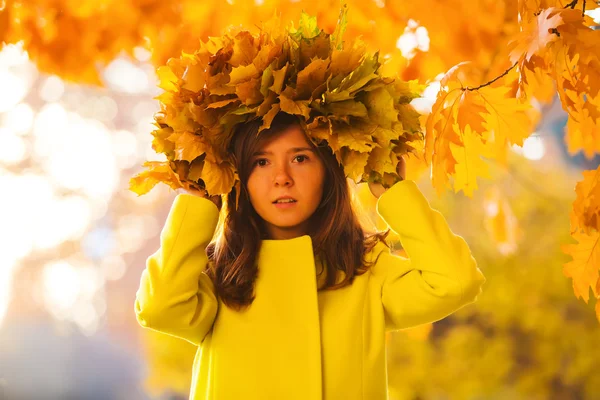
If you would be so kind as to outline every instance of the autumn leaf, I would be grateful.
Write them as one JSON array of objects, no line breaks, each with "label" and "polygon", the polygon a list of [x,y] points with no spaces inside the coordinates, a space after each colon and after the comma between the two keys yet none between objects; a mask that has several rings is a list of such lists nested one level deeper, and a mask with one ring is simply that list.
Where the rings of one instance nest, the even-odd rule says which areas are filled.
[{"label": "autumn leaf", "polygon": [[535,54],[540,54],[546,47],[550,43],[559,37],[553,32],[563,21],[559,12],[556,8],[551,7],[541,11],[537,17],[526,23],[522,27],[522,31],[517,35],[515,39],[509,42],[510,52],[510,59],[513,64],[523,58],[527,61]]},{"label": "autumn leaf", "polygon": [[592,230],[600,231],[600,166],[594,171],[582,171],[584,179],[575,185],[576,198],[573,203],[570,215],[571,228],[571,232],[582,231],[587,234],[591,234]]},{"label": "autumn leaf", "polygon": [[281,108],[280,109],[280,104],[276,103],[278,104],[273,104],[273,105],[269,111],[263,118],[263,122],[258,132],[260,133],[261,131],[265,129],[269,129],[273,120],[278,113],[280,112]]},{"label": "autumn leaf", "polygon": [[[462,144],[458,145],[454,143],[450,143],[450,147],[453,157],[456,161],[454,179],[454,192],[462,190],[467,196],[472,197],[474,192],[478,187],[476,177],[481,177],[490,178],[489,167],[481,157],[491,157],[489,149],[480,134],[473,131],[469,125],[466,125],[465,130],[460,133]],[[460,131],[459,127],[455,126],[454,131]]]},{"label": "autumn leaf", "polygon": [[369,153],[367,152],[362,153],[348,148],[344,146],[341,150],[341,154],[346,175],[355,181],[360,181],[364,172],[366,166],[369,158]]},{"label": "autumn leaf", "polygon": [[308,100],[317,86],[324,82],[328,74],[328,67],[331,61],[327,59],[314,59],[309,65],[298,73],[296,83],[297,98],[300,99]]},{"label": "autumn leaf", "polygon": [[486,132],[488,130],[484,127],[485,121],[484,114],[488,113],[485,102],[481,94],[476,91],[464,90],[461,94],[456,108],[454,109],[456,122],[457,122],[459,131],[464,132],[468,125],[474,131],[478,133]]},{"label": "autumn leaf", "polygon": [[201,155],[206,153],[208,147],[201,137],[191,132],[185,131],[181,133],[172,135],[169,139],[175,143],[175,159],[188,161],[190,162]]},{"label": "autumn leaf", "polygon": [[573,260],[565,264],[563,268],[563,273],[568,277],[573,278],[573,288],[577,298],[582,298],[587,303],[589,299],[589,289],[591,288],[596,298],[599,296],[596,284],[599,279],[600,259],[600,232],[596,232],[589,234],[578,232],[573,232],[573,237],[578,243],[576,244],[562,245],[561,248],[564,253],[571,256]]},{"label": "autumn leaf", "polygon": [[367,108],[370,120],[384,129],[390,129],[395,122],[398,121],[398,110],[395,108],[394,99],[386,87],[382,87],[368,92],[361,99]]},{"label": "autumn leaf", "polygon": [[235,175],[233,166],[227,162],[223,162],[218,164],[213,162],[208,159],[205,159],[202,171],[202,179],[204,182],[206,190],[210,193],[220,194],[223,193],[227,193],[229,189],[233,186]]},{"label": "autumn leaf", "polygon": [[358,124],[333,123],[333,129],[337,134],[338,143],[340,147],[347,147],[350,149],[361,152],[369,152],[375,147],[372,137]]},{"label": "autumn leaf", "polygon": [[157,69],[157,74],[159,81],[158,86],[162,89],[169,91],[176,91],[178,88],[176,84],[178,80],[177,76],[173,72],[170,67],[166,66],[162,66]]},{"label": "autumn leaf", "polygon": [[494,132],[494,139],[497,143],[522,146],[524,139],[530,136],[533,130],[532,121],[527,112],[532,106],[527,103],[519,100],[509,94],[510,89],[505,87],[492,87],[488,86],[477,90],[483,101],[487,113],[483,114],[485,122],[483,124],[487,131]]},{"label": "autumn leaf", "polygon": [[306,119],[310,119],[310,109],[308,105],[308,101],[302,100],[294,101],[283,94],[279,97],[280,99],[280,104],[281,110],[289,114],[300,115]]},{"label": "autumn leaf", "polygon": [[441,194],[446,188],[450,188],[449,181],[449,175],[454,174],[456,162],[453,155],[450,147],[450,143],[461,144],[460,136],[455,130],[455,113],[453,110],[458,103],[460,98],[460,89],[454,89],[449,91],[441,90],[438,92],[437,99],[426,121],[426,130],[424,154],[426,162],[431,165],[432,183],[438,194]]},{"label": "autumn leaf", "polygon": [[129,189],[139,195],[147,194],[155,185],[161,182],[167,184],[174,189],[178,189],[184,187],[178,177],[171,168],[168,162],[161,162],[147,161],[142,165],[147,168],[147,169],[131,178],[129,183],[130,185]]}]

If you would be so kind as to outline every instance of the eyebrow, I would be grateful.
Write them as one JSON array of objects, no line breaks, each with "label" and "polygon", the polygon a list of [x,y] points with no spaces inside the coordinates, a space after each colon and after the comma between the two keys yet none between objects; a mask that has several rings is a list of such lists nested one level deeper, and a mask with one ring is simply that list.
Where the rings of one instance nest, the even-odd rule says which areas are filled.
[{"label": "eyebrow", "polygon": [[[295,147],[288,150],[287,153],[294,153],[304,151],[310,151],[314,153],[314,149],[306,147]],[[253,153],[253,156],[266,155],[271,155],[274,153],[267,151],[258,151]]]}]

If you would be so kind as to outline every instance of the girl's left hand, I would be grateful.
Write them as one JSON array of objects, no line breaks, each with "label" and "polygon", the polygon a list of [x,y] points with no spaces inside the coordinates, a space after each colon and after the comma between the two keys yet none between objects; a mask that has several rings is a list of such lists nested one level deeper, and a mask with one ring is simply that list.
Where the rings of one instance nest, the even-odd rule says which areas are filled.
[{"label": "girl's left hand", "polygon": [[[371,193],[378,199],[387,189],[383,187],[380,183],[370,182],[368,183]],[[400,157],[399,161],[397,165],[396,170],[397,174],[404,180],[406,176],[406,163],[404,157]]]}]

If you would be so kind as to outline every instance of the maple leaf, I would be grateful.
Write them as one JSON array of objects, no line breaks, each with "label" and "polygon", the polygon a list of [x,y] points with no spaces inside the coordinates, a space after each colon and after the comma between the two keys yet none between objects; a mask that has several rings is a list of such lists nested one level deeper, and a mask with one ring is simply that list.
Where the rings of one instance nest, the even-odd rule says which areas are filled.
[{"label": "maple leaf", "polygon": [[593,230],[600,231],[600,166],[594,171],[582,171],[584,179],[576,184],[575,190],[576,194],[576,198],[574,202],[570,213],[571,231],[583,231],[588,234]]},{"label": "maple leaf", "polygon": [[168,66],[162,66],[158,68],[156,72],[159,80],[158,86],[163,89],[167,91],[176,91],[178,88],[176,84],[179,78],[173,73],[172,69]]},{"label": "maple leaf", "polygon": [[295,101],[282,94],[279,98],[280,98],[280,104],[281,110],[289,114],[299,115],[303,116],[307,119],[311,118],[310,117],[310,113],[309,102],[305,100],[301,100]]},{"label": "maple leaf", "polygon": [[450,143],[461,144],[460,138],[455,129],[454,108],[458,102],[460,97],[460,89],[456,88],[449,91],[441,90],[438,92],[437,99],[426,121],[426,130],[424,154],[426,162],[431,165],[432,170],[431,174],[432,178],[432,183],[438,194],[441,194],[445,188],[449,188],[449,180],[448,175],[455,172],[456,161],[453,156],[450,147]]},{"label": "maple leaf", "polygon": [[[472,197],[473,193],[478,187],[476,178],[479,176],[487,178],[491,178],[488,166],[481,157],[484,156],[491,157],[489,149],[483,141],[482,136],[473,131],[469,125],[466,125],[464,130],[461,133],[462,144],[449,143],[453,157],[456,161],[454,179],[454,192],[462,190],[467,196]],[[461,129],[455,125],[454,130],[458,132]]]},{"label": "maple leaf", "polygon": [[360,181],[364,173],[365,168],[369,159],[369,152],[360,152],[350,149],[346,147],[342,147],[341,151],[341,155],[343,162],[345,172],[347,176],[356,181]]},{"label": "maple leaf", "polygon": [[269,129],[273,120],[278,113],[280,112],[281,108],[279,103],[277,103],[272,105],[271,109],[263,116],[263,122],[261,126],[258,131],[259,133],[263,130],[265,129]]},{"label": "maple leaf", "polygon": [[182,188],[183,186],[177,174],[173,170],[168,162],[145,161],[143,165],[147,169],[132,177],[129,182],[129,189],[139,195],[145,194],[160,182],[167,184],[174,189]]},{"label": "maple leaf", "polygon": [[455,109],[455,119],[458,124],[459,130],[464,132],[467,126],[470,126],[475,132],[482,133],[486,131],[484,126],[485,122],[484,114],[489,112],[482,97],[475,91],[464,90],[462,93],[457,106]]},{"label": "maple leaf", "polygon": [[209,160],[205,158],[201,173],[201,177],[205,185],[206,190],[210,193],[227,193],[230,188],[234,185],[235,177],[235,171],[233,166],[228,162],[214,163]]},{"label": "maple leaf", "polygon": [[485,120],[484,126],[487,130],[494,133],[494,140],[498,143],[503,145],[505,143],[522,146],[525,138],[529,137],[533,130],[532,120],[526,112],[531,109],[531,105],[516,98],[508,95],[511,89],[506,87],[495,87],[487,86],[478,90],[479,95],[482,97],[487,113],[482,115]]},{"label": "maple leaf", "polygon": [[[181,133],[176,133],[169,137],[169,140],[174,142],[175,159],[180,160],[192,161],[201,155],[206,153],[208,146],[200,136],[190,132],[185,131]],[[208,156],[206,157],[213,157],[212,155]]]},{"label": "maple leaf", "polygon": [[529,21],[525,22],[516,38],[509,43],[510,50],[510,59],[513,64],[523,58],[528,61],[533,54],[538,54],[544,50],[549,43],[557,39],[559,37],[552,31],[563,23],[563,20],[558,9],[551,7],[541,11],[537,17]]},{"label": "maple leaf", "polygon": [[596,231],[588,235],[580,232],[575,232],[571,235],[578,242],[577,244],[561,245],[561,250],[566,254],[571,256],[573,260],[565,264],[563,268],[564,275],[573,279],[573,286],[574,292],[577,298],[582,298],[587,303],[589,299],[589,291],[590,287],[597,298],[599,296],[598,289],[596,284],[599,279],[600,259],[600,232]]},{"label": "maple leaf", "polygon": [[395,122],[398,121],[398,111],[395,106],[394,99],[386,87],[382,87],[377,89],[369,91],[365,94],[361,100],[363,101],[368,110],[369,118],[375,123],[383,128],[390,129]]},{"label": "maple leaf", "polygon": [[374,143],[373,139],[358,122],[349,124],[339,123],[332,124],[332,128],[337,132],[337,140],[340,147],[344,147],[361,152],[370,152],[376,144]]}]

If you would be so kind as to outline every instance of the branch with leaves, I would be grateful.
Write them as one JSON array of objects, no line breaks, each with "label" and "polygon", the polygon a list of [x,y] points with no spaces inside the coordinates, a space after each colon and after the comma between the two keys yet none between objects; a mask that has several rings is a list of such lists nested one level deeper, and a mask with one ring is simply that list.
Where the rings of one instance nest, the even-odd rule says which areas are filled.
[{"label": "branch with leaves", "polygon": [[[563,108],[568,114],[565,141],[571,154],[581,151],[590,159],[600,151],[600,31],[593,29],[595,23],[585,15],[585,1],[582,11],[575,9],[579,1],[572,1],[563,8],[553,7],[542,9],[533,8],[534,2],[522,1],[520,5],[520,32],[509,44],[511,66],[505,72],[486,83],[475,86],[464,86],[463,82],[475,75],[469,63],[461,63],[450,69],[441,80],[441,88],[426,124],[426,160],[431,163],[433,185],[439,193],[450,188],[449,178],[453,177],[453,189],[457,192],[461,190],[470,197],[477,187],[477,177],[489,177],[488,165],[481,158],[504,160],[509,147],[513,145],[523,146],[523,142],[533,132],[537,117],[530,100],[539,97],[538,90],[543,87],[555,87]],[[584,171],[584,179],[575,186],[577,195],[571,214],[571,234],[578,244],[564,246],[563,250],[574,259],[563,267],[565,275],[573,279],[575,295],[588,302],[590,288],[595,298],[600,299],[600,172],[596,171]],[[600,300],[595,308],[600,321]]]}]

